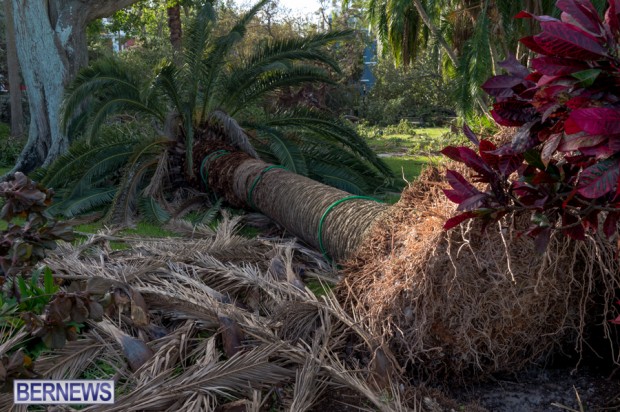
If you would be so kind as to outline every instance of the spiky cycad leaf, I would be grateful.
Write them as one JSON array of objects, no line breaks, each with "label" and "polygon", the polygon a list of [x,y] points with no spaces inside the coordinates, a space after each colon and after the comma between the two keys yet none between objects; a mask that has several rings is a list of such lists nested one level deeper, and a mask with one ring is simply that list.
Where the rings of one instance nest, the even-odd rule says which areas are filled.
[{"label": "spiky cycad leaf", "polygon": [[[117,114],[131,112],[143,113],[152,116],[163,123],[165,118],[161,103],[147,86],[143,75],[132,68],[116,59],[109,58],[96,61],[90,66],[80,71],[76,79],[68,89],[62,110],[63,114],[62,122],[65,130],[69,129],[76,130],[71,119],[79,119],[81,124],[86,124],[85,135],[89,139],[97,135],[102,124],[109,117]],[[88,111],[88,122],[85,123],[80,114]],[[88,103],[88,108],[84,109],[84,103]]]},{"label": "spiky cycad leaf", "polygon": [[333,84],[334,82],[328,73],[323,69],[315,66],[305,65],[296,65],[284,70],[281,69],[268,71],[253,79],[246,87],[237,89],[236,93],[232,94],[224,100],[222,104],[226,107],[230,107],[233,114],[269,93],[282,88],[290,86],[296,86],[308,82],[318,82],[326,84]]},{"label": "spiky cycad leaf", "polygon": [[[133,146],[139,141],[139,137],[133,136],[125,136],[114,133],[104,135],[101,139],[91,143],[85,141],[77,142],[71,146],[68,152],[62,156],[46,169],[40,170],[41,181],[44,185],[52,187],[62,187],[67,186],[78,177],[83,177],[90,166],[91,171],[97,169],[97,173],[93,172],[93,176],[110,171],[119,169],[116,161],[130,156]],[[109,158],[109,162],[105,161]],[[96,165],[92,163],[96,161]]]},{"label": "spiky cycad leaf", "polygon": [[198,215],[196,219],[192,219],[192,223],[197,224],[205,225],[209,225],[214,222],[216,218],[220,212],[222,208],[223,200],[224,199],[220,198],[207,210],[203,214]]},{"label": "spiky cycad leaf", "polygon": [[117,187],[105,187],[103,188],[93,188],[81,194],[81,196],[64,200],[55,205],[55,209],[62,211],[62,214],[67,217],[73,217],[109,203],[113,200],[117,192]]},{"label": "spiky cycad leaf", "polygon": [[152,223],[159,224],[165,224],[171,219],[171,215],[167,212],[155,198],[151,196],[146,197],[141,197],[139,203],[139,209],[141,213],[141,217],[147,221]]},{"label": "spiky cycad leaf", "polygon": [[310,177],[337,188],[357,195],[367,194],[370,189],[364,178],[345,168],[336,166],[322,162],[314,162],[309,165],[310,169]]},{"label": "spiky cycad leaf", "polygon": [[122,179],[118,187],[105,220],[114,224],[127,225],[131,224],[137,212],[137,204],[140,188],[144,181],[147,173],[153,170],[157,167],[158,159],[154,158],[150,158],[143,161],[138,161],[127,167]]},{"label": "spiky cycad leaf", "polygon": [[365,159],[382,173],[387,176],[393,176],[391,169],[382,161],[377,156],[374,152],[367,144],[365,140],[358,135],[355,131],[342,122],[327,115],[320,113],[315,110],[298,108],[294,110],[280,113],[264,122],[266,126],[286,128],[294,128],[309,131],[326,140],[330,140],[341,144],[346,148],[359,155]]},{"label": "spiky cycad leaf", "polygon": [[265,128],[258,130],[261,132],[260,136],[269,139],[269,148],[272,154],[278,159],[278,163],[290,171],[301,175],[308,176],[308,170],[304,156],[297,144],[292,139],[288,139],[279,131],[272,128]]}]

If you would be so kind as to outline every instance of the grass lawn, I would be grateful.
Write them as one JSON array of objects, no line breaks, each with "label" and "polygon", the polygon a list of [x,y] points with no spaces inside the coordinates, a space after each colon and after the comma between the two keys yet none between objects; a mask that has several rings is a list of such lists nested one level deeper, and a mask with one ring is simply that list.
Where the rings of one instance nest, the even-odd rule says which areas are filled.
[{"label": "grass lawn", "polygon": [[433,154],[437,153],[444,147],[460,137],[451,134],[449,128],[439,127],[433,128],[419,128],[411,129],[405,133],[392,133],[389,129],[377,130],[374,129],[365,133],[367,142],[372,149],[377,153],[405,153],[413,155],[428,154]]},{"label": "grass lawn", "polygon": [[430,157],[428,156],[399,156],[397,157],[387,157],[382,159],[394,172],[397,178],[403,178],[409,182],[413,181],[420,173],[425,166],[440,162],[440,158],[435,156]]}]

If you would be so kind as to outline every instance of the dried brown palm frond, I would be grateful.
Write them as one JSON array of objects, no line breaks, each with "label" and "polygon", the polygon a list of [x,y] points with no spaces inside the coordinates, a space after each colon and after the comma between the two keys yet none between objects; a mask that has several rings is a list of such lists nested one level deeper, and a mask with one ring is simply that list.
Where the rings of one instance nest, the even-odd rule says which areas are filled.
[{"label": "dried brown palm frond", "polygon": [[130,394],[120,397],[112,407],[108,406],[104,409],[109,412],[120,411],[135,411],[147,409],[166,410],[176,404],[180,399],[184,399],[184,403],[199,394],[209,397],[244,395],[249,397],[253,396],[253,390],[285,382],[294,376],[293,372],[284,366],[285,362],[281,359],[270,360],[279,348],[274,345],[263,345],[244,352],[240,352],[228,360],[212,362],[208,364],[193,364],[180,374],[174,377],[174,369],[169,369],[161,373],[152,380],[143,385],[137,386]]},{"label": "dried brown palm frond", "polygon": [[198,239],[205,238],[210,239],[215,235],[215,231],[209,226],[204,224],[194,224],[186,220],[178,218],[173,218],[164,225],[165,229],[182,235],[191,239]]},{"label": "dried brown palm frond", "polygon": [[297,369],[293,394],[293,401],[289,408],[289,412],[304,412],[310,409],[315,405],[322,395],[327,386],[325,378],[319,376],[321,365],[318,358],[318,351],[315,346],[312,353],[307,358],[302,367]]},{"label": "dried brown palm frond", "polygon": [[79,340],[67,343],[64,348],[56,350],[48,355],[44,355],[38,358],[35,364],[35,371],[41,375],[44,379],[76,379],[91,365],[92,359],[106,346],[91,335],[86,335],[84,339]]},{"label": "dried brown palm frond", "polygon": [[23,341],[29,334],[23,329],[17,330],[12,327],[5,326],[0,329],[0,336],[2,337],[2,341],[0,341],[0,357],[4,356],[17,345],[23,342]]},{"label": "dried brown palm frond", "polygon": [[222,136],[226,136],[228,141],[224,142],[234,146],[256,159],[259,158],[258,154],[251,143],[244,129],[239,125],[235,119],[224,112],[220,110],[216,110],[211,113],[211,120],[217,122],[222,128],[224,132]]}]

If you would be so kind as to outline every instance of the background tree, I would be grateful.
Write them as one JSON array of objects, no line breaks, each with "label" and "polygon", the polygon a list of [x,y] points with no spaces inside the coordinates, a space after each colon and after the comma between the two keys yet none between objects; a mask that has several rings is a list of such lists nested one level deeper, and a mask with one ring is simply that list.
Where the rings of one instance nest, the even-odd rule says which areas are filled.
[{"label": "background tree", "polygon": [[27,1],[11,0],[17,51],[27,92],[31,118],[28,135],[28,141],[11,173],[19,170],[27,172],[41,165],[48,165],[67,150],[69,144],[67,136],[61,131],[59,112],[65,87],[75,76],[78,70],[87,64],[86,26],[92,20],[110,15],[115,11],[131,4],[137,0],[105,0],[87,2],[76,0]]},{"label": "background tree", "polygon": [[[468,115],[475,111],[486,110],[487,100],[480,88],[483,82],[498,70],[498,63],[511,55],[516,55],[525,65],[533,55],[516,41],[520,38],[530,34],[537,28],[530,21],[512,18],[521,10],[527,10],[537,14],[558,14],[554,0],[529,0],[507,1],[474,0],[365,0],[364,5],[367,19],[382,46],[383,52],[398,64],[408,65],[414,62],[422,50],[436,50],[435,56],[444,62],[444,75],[454,79],[458,87],[455,96],[461,114]],[[606,4],[606,0],[594,0],[594,5],[601,11]]]},{"label": "background tree", "polygon": [[20,137],[24,134],[23,126],[24,122],[22,102],[21,78],[19,72],[19,65],[16,48],[15,39],[15,32],[12,17],[12,5],[11,0],[4,0],[5,22],[6,46],[8,81],[10,97],[10,118],[11,136]]}]

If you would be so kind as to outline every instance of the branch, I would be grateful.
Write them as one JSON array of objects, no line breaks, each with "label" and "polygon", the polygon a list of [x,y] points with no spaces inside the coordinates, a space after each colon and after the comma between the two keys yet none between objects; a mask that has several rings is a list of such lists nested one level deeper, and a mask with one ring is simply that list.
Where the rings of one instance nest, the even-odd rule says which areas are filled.
[{"label": "branch", "polygon": [[76,2],[79,9],[78,13],[82,13],[87,16],[86,21],[91,21],[96,19],[110,16],[115,12],[136,3],[139,0],[78,0]]}]

